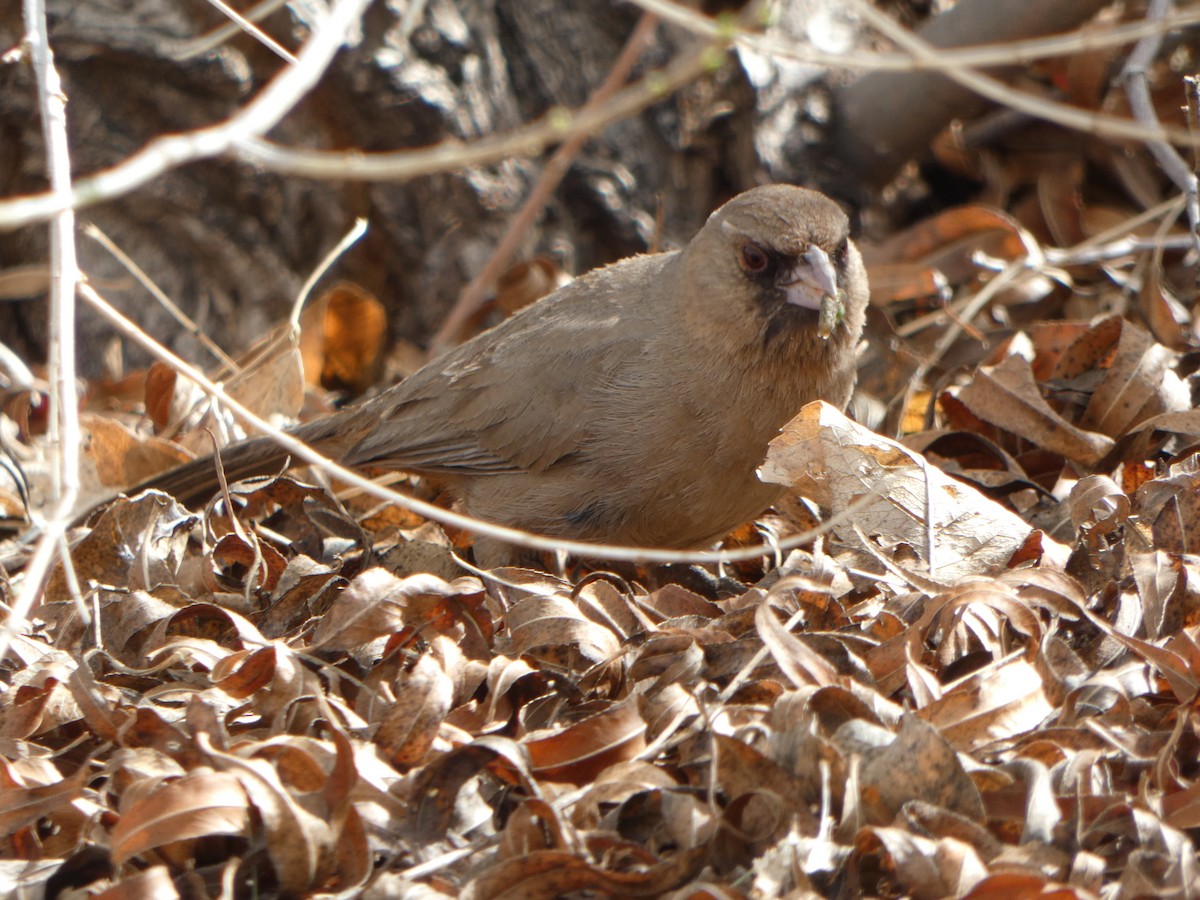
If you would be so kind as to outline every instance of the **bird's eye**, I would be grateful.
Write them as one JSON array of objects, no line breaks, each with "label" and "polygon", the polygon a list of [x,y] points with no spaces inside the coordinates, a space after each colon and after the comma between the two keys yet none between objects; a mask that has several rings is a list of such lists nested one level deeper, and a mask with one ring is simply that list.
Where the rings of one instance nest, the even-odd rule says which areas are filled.
[{"label": "bird's eye", "polygon": [[765,270],[769,262],[768,254],[757,244],[748,242],[742,245],[740,253],[740,260],[742,268],[746,271],[752,273],[759,273]]}]

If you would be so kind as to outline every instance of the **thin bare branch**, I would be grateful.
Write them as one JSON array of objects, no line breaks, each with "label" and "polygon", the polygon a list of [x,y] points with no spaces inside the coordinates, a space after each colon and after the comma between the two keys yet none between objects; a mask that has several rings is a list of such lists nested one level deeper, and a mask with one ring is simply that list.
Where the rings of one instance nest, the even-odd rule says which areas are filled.
[{"label": "thin bare branch", "polygon": [[213,6],[219,10],[225,15],[240,29],[254,38],[290,65],[295,65],[297,61],[295,56],[266,33],[253,22],[221,0],[206,0]]},{"label": "thin bare branch", "polygon": [[[519,211],[512,219],[502,239],[485,265],[466,287],[431,342],[430,351],[433,356],[458,339],[463,326],[480,306],[488,289],[505,270],[525,235],[585,144],[588,137],[586,133],[577,133],[561,144],[547,163],[542,174]],[[649,13],[643,13],[605,80],[595,91],[583,108],[582,113],[592,112],[603,106],[625,82],[657,26],[657,17]]]},{"label": "thin bare branch", "polygon": [[[1139,41],[1127,59],[1122,74],[1131,111],[1136,120],[1148,128],[1161,127],[1150,93],[1147,72],[1159,52],[1162,42],[1162,34],[1151,34]],[[1147,140],[1146,147],[1171,181],[1183,192],[1192,235],[1197,249],[1200,254],[1200,191],[1196,175],[1177,151],[1168,143],[1158,140]],[[1171,10],[1171,0],[1150,0],[1146,15],[1146,20],[1161,23]]]},{"label": "thin bare branch", "polygon": [[890,71],[939,70],[966,67],[978,68],[1029,63],[1048,58],[1089,52],[1132,43],[1148,35],[1160,35],[1200,22],[1200,5],[1173,12],[1160,21],[1127,23],[1042,37],[939,49],[936,59],[917,61],[910,53],[878,52],[856,49],[852,58],[749,31],[730,21],[711,18],[693,8],[671,0],[630,0],[633,4],[699,36],[724,39],[736,45],[769,56],[836,68],[850,68],[865,71]]},{"label": "thin bare branch", "polygon": [[153,280],[147,273],[97,226],[90,222],[85,222],[82,229],[85,235],[95,241],[112,255],[175,320],[217,360],[232,371],[236,371],[237,365],[200,327],[197,323],[180,308]]},{"label": "thin bare branch", "polygon": [[[171,54],[172,58],[178,61],[184,61],[210,52],[224,43],[244,29],[240,22],[231,21],[194,40],[190,40],[176,47]],[[264,0],[241,15],[241,21],[252,23],[260,21],[284,5],[289,0]]]},{"label": "thin bare branch", "polygon": [[[23,621],[39,600],[42,580],[55,560],[79,492],[79,462],[80,434],[76,388],[75,345],[75,291],[80,280],[75,245],[75,217],[68,204],[51,218],[49,233],[50,259],[50,432],[54,449],[53,505],[38,549],[11,614],[13,622]],[[66,99],[49,44],[44,0],[25,0],[23,9],[27,43],[34,69],[46,154],[46,169],[52,195],[61,201],[71,194],[70,159],[66,117]],[[0,660],[5,657],[14,631],[7,627],[0,634]],[[73,595],[85,620],[87,611],[76,588]]]},{"label": "thin bare branch", "polygon": [[0,204],[0,228],[13,228],[43,220],[65,209],[75,209],[124,194],[183,164],[220,155],[271,130],[317,82],[371,0],[337,0],[297,56],[297,63],[283,70],[247,105],[219,124],[208,128],[158,138],[120,164],[74,183],[69,194],[46,193],[14,199]]}]

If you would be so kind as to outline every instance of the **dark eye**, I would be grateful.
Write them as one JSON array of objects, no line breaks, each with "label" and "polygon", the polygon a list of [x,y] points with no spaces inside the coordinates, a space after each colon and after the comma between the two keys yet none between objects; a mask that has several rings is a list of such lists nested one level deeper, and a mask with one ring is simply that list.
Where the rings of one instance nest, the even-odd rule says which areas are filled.
[{"label": "dark eye", "polygon": [[756,273],[764,271],[770,261],[767,254],[759,245],[749,242],[741,246],[740,261],[742,266],[747,272]]}]

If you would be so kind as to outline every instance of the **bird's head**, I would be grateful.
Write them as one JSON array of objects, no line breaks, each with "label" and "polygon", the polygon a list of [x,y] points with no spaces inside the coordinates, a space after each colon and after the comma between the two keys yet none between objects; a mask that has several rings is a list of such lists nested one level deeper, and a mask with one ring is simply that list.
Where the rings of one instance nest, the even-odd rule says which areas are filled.
[{"label": "bird's head", "polygon": [[833,201],[819,192],[788,185],[773,185],[747,190],[714,212],[684,252],[683,263],[687,288],[684,315],[690,326],[703,330],[717,329],[740,344],[762,351],[802,352],[819,356],[857,342],[862,329],[869,292],[863,263],[849,235],[849,219]]}]

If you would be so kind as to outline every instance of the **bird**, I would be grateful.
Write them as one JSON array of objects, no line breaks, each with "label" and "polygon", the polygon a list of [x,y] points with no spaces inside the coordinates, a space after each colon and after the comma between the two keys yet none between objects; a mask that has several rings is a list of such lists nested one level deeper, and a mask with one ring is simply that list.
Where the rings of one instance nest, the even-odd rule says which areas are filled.
[{"label": "bird", "polygon": [[[808,402],[820,399],[844,409],[852,394],[869,291],[865,267],[849,233],[849,218],[833,200],[816,190],[777,183],[748,189],[716,209],[686,247],[676,251],[634,256],[591,271],[430,362],[406,379],[374,396],[288,431],[344,466],[393,468],[442,480],[470,516],[548,536],[582,541],[681,549],[709,546],[774,503],[785,489],[755,477],[771,439]],[[276,473],[287,465],[287,452],[265,436],[224,447],[218,454],[228,480]],[[202,457],[145,482],[185,503],[206,500],[219,490],[215,461]],[[515,548],[481,536],[474,543],[475,562],[488,567],[518,560]]]}]

